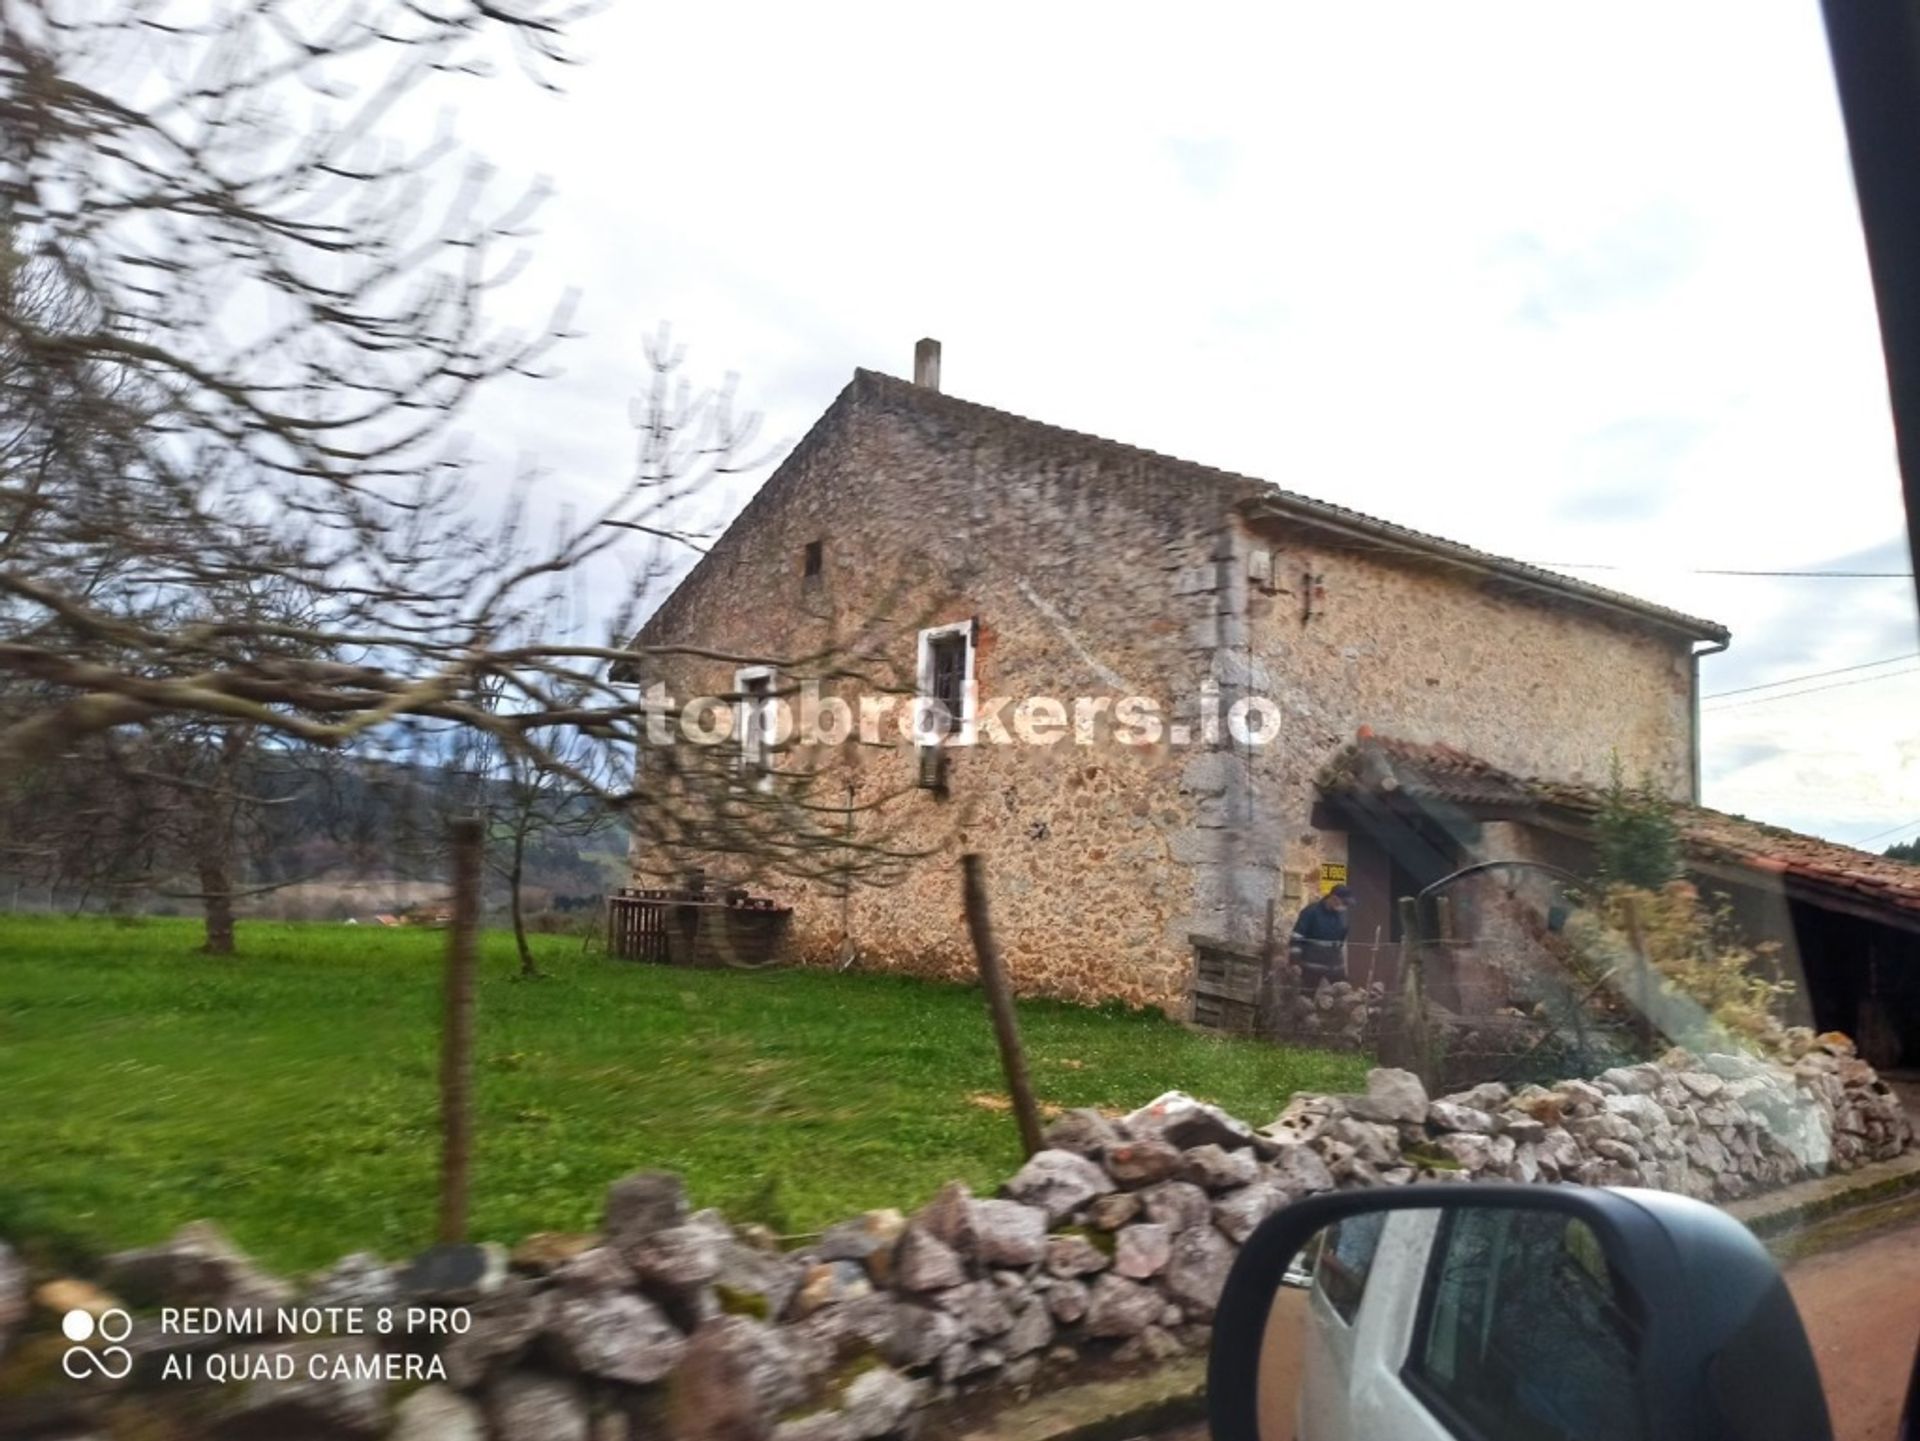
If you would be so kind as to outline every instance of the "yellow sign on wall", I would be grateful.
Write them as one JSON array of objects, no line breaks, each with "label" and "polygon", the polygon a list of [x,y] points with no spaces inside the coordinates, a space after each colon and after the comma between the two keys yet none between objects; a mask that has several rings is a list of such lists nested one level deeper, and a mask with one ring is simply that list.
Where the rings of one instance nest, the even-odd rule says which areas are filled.
[{"label": "yellow sign on wall", "polygon": [[1320,867],[1320,894],[1324,896],[1337,885],[1346,884],[1348,877],[1348,869],[1345,863],[1322,863]]}]

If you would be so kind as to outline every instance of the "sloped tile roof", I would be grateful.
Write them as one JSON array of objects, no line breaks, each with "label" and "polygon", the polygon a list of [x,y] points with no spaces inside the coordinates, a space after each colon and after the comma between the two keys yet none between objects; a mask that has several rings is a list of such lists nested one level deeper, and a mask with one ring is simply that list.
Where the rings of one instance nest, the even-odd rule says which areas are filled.
[{"label": "sloped tile roof", "polygon": [[[1920,866],[1723,812],[1677,803],[1671,808],[1684,848],[1694,863],[1722,863],[1764,875],[1775,875],[1864,904],[1882,906],[1910,919],[1920,917]],[[1452,804],[1468,808],[1531,806],[1588,822],[1598,813],[1604,794],[1594,787],[1519,778],[1453,747],[1362,734],[1323,770],[1319,785],[1328,795],[1346,792],[1398,793],[1412,799]]]},{"label": "sloped tile roof", "polygon": [[1364,733],[1332,762],[1320,777],[1321,790],[1331,793],[1360,791],[1468,806],[1530,806],[1536,801],[1532,790],[1521,780],[1464,751],[1442,744],[1418,743]]},{"label": "sloped tile roof", "polygon": [[[1900,861],[1739,816],[1700,807],[1675,805],[1675,820],[1686,850],[1696,861],[1728,864],[1752,871],[1788,878],[1862,902],[1883,905],[1913,917],[1920,917],[1920,865]],[[1540,786],[1542,799],[1564,810],[1589,817],[1598,811],[1601,795],[1590,787]]]}]

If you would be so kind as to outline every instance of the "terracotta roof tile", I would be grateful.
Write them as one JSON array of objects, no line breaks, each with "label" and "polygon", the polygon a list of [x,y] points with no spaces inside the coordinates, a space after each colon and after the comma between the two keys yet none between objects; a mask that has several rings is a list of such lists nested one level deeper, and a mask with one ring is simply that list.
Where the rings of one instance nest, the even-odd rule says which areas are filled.
[{"label": "terracotta roof tile", "polygon": [[[1858,897],[1906,913],[1920,914],[1920,867],[1732,814],[1676,803],[1672,811],[1686,851],[1694,860],[1726,863],[1764,874],[1795,877],[1812,886]],[[1522,779],[1453,747],[1374,736],[1365,732],[1322,772],[1320,785],[1329,794],[1359,791],[1390,793],[1470,807],[1530,805],[1590,819],[1599,810],[1604,793],[1590,786]]]},{"label": "terracotta roof tile", "polygon": [[1532,805],[1535,796],[1525,782],[1464,751],[1442,744],[1413,742],[1364,733],[1326,768],[1321,777],[1321,789],[1330,792],[1371,792],[1462,805]]}]

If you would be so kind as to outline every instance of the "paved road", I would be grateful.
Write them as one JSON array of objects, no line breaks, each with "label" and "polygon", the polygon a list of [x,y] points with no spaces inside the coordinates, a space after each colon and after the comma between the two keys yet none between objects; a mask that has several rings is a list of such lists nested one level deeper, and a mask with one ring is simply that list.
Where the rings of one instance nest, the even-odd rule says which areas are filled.
[{"label": "paved road", "polygon": [[1793,1263],[1787,1270],[1788,1285],[1802,1314],[1819,1363],[1838,1441],[1892,1441],[1920,1333],[1920,1219],[1907,1214],[1894,1227]]}]

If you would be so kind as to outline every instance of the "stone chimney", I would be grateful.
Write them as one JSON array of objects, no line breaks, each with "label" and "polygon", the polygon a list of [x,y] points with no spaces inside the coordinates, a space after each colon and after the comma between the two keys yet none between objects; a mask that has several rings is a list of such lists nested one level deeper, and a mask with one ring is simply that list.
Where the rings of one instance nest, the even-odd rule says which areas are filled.
[{"label": "stone chimney", "polygon": [[941,345],[936,339],[924,338],[916,343],[914,362],[914,383],[935,391],[940,390],[940,373]]}]

